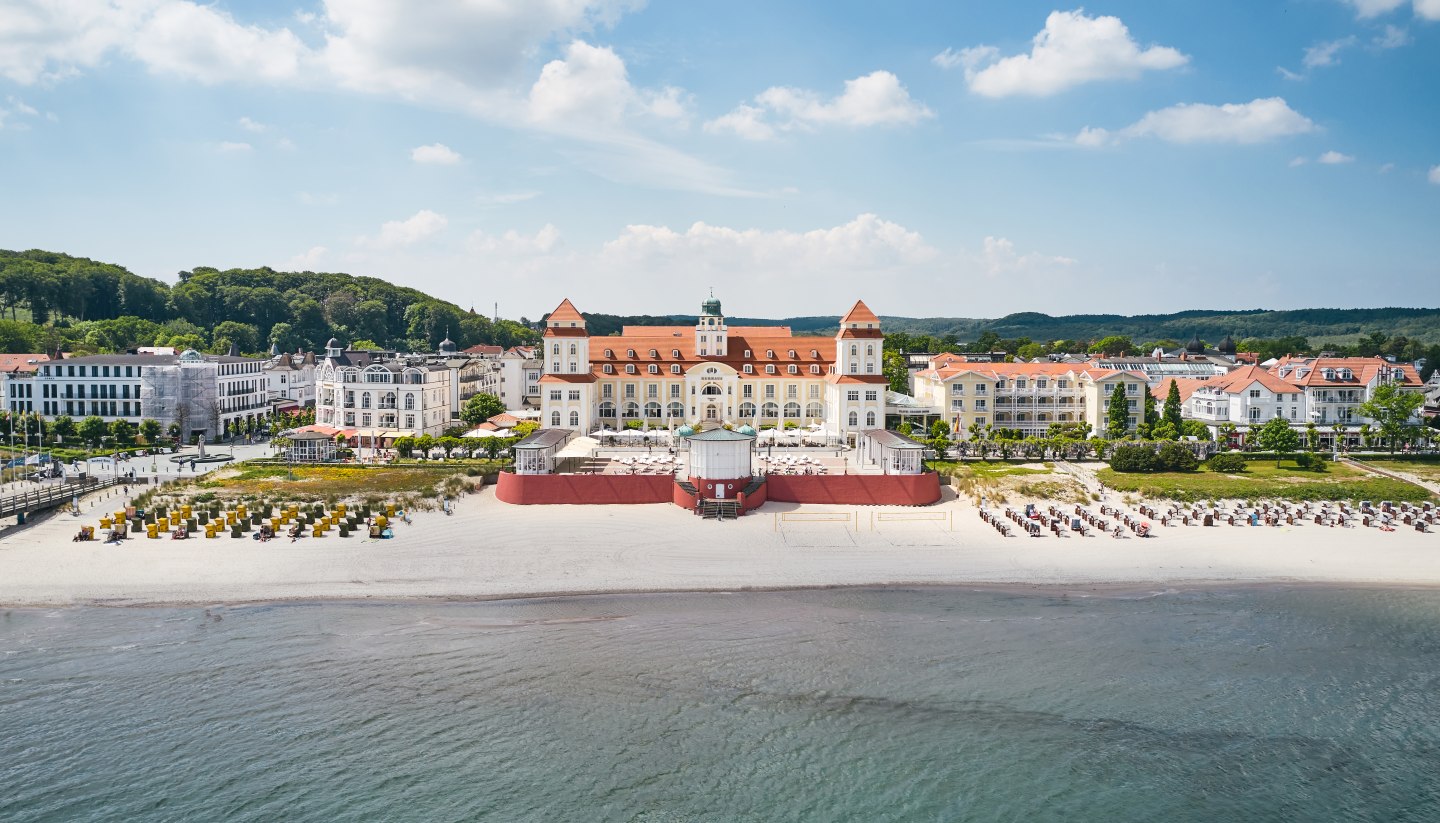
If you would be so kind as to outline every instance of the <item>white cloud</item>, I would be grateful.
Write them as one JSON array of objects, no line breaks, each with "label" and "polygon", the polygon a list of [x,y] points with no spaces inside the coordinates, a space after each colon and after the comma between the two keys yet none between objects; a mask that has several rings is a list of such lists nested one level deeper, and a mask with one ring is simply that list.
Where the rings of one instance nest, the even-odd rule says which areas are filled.
[{"label": "white cloud", "polygon": [[1082,10],[1050,12],[1042,31],[1034,36],[1030,53],[1002,57],[995,47],[980,46],[955,52],[948,49],[932,60],[943,67],[964,66],[966,83],[973,92],[989,97],[1004,97],[1014,95],[1048,96],[1085,83],[1107,80],[1138,78],[1145,71],[1174,69],[1186,64],[1190,58],[1172,47],[1152,46],[1142,49],[1119,18],[1111,16],[1087,17]]},{"label": "white cloud", "polygon": [[316,271],[320,261],[326,256],[328,249],[324,246],[317,245],[289,259],[278,268],[282,271]]},{"label": "white cloud", "polygon": [[1430,168],[1427,177],[1428,181],[1433,184],[1440,185],[1440,165],[1437,165]]},{"label": "white cloud", "polygon": [[846,82],[843,93],[826,101],[813,91],[784,87],[771,87],[755,97],[756,106],[744,104],[705,125],[707,132],[730,132],[747,139],[766,139],[779,130],[812,129],[821,126],[837,125],[855,128],[882,125],[911,125],[934,116],[934,112],[911,98],[908,92],[895,75],[887,71],[876,71]]},{"label": "white cloud", "polygon": [[[16,96],[8,96],[3,104],[0,104],[0,130],[7,128],[7,120],[9,121],[8,128],[18,131],[28,130],[31,125],[27,122],[16,122],[13,118],[18,117],[28,119],[41,116],[39,110],[29,105]],[[54,114],[46,112],[45,118],[53,122],[57,120]]]},{"label": "white cloud", "polygon": [[381,225],[379,232],[373,237],[366,236],[357,239],[357,245],[382,250],[392,249],[412,245],[442,232],[449,223],[445,216],[427,209],[418,212],[406,220],[389,221]]},{"label": "white cloud", "polygon": [[529,256],[550,254],[559,249],[563,242],[559,230],[551,224],[547,224],[532,235],[523,234],[515,230],[510,230],[500,235],[493,235],[477,230],[466,239],[466,249],[473,254],[498,254],[508,256]]},{"label": "white cloud", "polygon": [[462,159],[461,155],[443,144],[435,143],[434,144],[424,145],[412,149],[411,156],[413,161],[421,164],[452,165],[460,163]]},{"label": "white cloud", "polygon": [[1389,173],[1395,169],[1395,163],[1385,163],[1378,168],[1377,173],[1384,175]]},{"label": "white cloud", "polygon": [[1285,79],[1289,81],[1299,81],[1305,79],[1305,75],[1293,72],[1283,67],[1276,66],[1276,71]]},{"label": "white cloud", "polygon": [[986,236],[984,240],[981,255],[986,274],[992,277],[1022,273],[1040,269],[1073,266],[1077,261],[1072,258],[1035,253],[1021,254],[1017,253],[1013,242],[1003,237]]},{"label": "white cloud", "polygon": [[1405,0],[1344,0],[1354,8],[1358,17],[1363,19],[1378,16],[1392,11],[1404,4]]},{"label": "white cloud", "polygon": [[1372,45],[1380,49],[1391,49],[1403,47],[1411,43],[1412,38],[1408,30],[1388,23],[1383,32],[1372,39]]},{"label": "white cloud", "polygon": [[[1148,113],[1135,123],[1114,134],[1112,141],[1124,138],[1153,137],[1175,143],[1185,144],[1201,142],[1251,144],[1316,131],[1316,125],[1312,121],[1290,108],[1281,97],[1257,99],[1248,103],[1216,105],[1202,104],[1180,104]],[[1074,140],[1082,145],[1092,146],[1105,144],[1095,139],[1096,134],[1108,134],[1099,129],[1085,128]]]},{"label": "white cloud", "polygon": [[1351,155],[1347,155],[1333,150],[1325,152],[1317,158],[1317,162],[1321,164],[1333,165],[1350,163],[1354,161],[1355,157]]},{"label": "white cloud", "polygon": [[260,123],[246,116],[242,116],[237,122],[245,130],[254,133],[262,133],[268,130],[267,124]]},{"label": "white cloud", "polygon": [[1307,164],[1308,158],[1301,156],[1297,156],[1288,163],[1289,168],[1295,168]]},{"label": "white cloud", "polygon": [[525,191],[521,192],[512,192],[477,195],[477,202],[483,205],[507,205],[527,201],[540,196],[542,192],[536,191]]},{"label": "white cloud", "polygon": [[635,100],[635,91],[629,82],[624,61],[609,47],[599,47],[577,40],[568,45],[564,59],[552,60],[543,67],[529,94],[529,113],[532,120],[553,125],[558,122],[616,125]]},{"label": "white cloud", "polygon": [[251,152],[253,148],[251,144],[247,142],[242,142],[222,141],[216,145],[216,151],[225,154],[241,154]]},{"label": "white cloud", "polygon": [[1341,51],[1354,45],[1357,40],[1353,35],[1336,40],[1321,42],[1306,48],[1302,62],[1307,69],[1337,65],[1339,61],[1337,56]]},{"label": "white cloud", "polygon": [[206,84],[225,82],[281,81],[296,78],[307,52],[305,45],[288,29],[269,30],[237,23],[229,14],[212,7],[186,2],[166,2],[159,6],[127,43],[126,47],[153,71],[179,74]]},{"label": "white cloud", "polygon": [[1440,0],[1414,0],[1414,12],[1416,16],[1429,21],[1440,21]]}]

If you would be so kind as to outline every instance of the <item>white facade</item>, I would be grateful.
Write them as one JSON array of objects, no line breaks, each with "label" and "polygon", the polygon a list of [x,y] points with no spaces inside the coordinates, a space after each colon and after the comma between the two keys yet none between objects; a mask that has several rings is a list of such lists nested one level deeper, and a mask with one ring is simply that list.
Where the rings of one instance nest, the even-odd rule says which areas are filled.
[{"label": "white facade", "polygon": [[289,401],[301,407],[312,407],[315,401],[315,377],[316,361],[313,354],[286,354],[273,355],[263,368],[266,380],[267,398],[271,401]]},{"label": "white facade", "polygon": [[358,436],[389,439],[427,434],[440,437],[451,424],[451,370],[442,364],[426,363],[423,358],[374,360],[366,353],[344,351],[336,342],[316,369],[316,424],[355,431]]}]

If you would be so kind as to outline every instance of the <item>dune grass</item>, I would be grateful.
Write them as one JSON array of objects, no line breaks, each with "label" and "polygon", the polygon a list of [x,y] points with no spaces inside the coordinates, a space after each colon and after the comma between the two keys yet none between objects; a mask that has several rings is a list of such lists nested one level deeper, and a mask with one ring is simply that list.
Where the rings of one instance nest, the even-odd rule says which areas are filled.
[{"label": "dune grass", "polygon": [[1191,473],[1120,473],[1108,468],[1097,471],[1097,477],[1108,486],[1121,492],[1133,492],[1147,498],[1165,498],[1189,502],[1218,499],[1254,500],[1259,499],[1323,501],[1327,500],[1420,501],[1431,499],[1431,495],[1424,489],[1413,484],[1374,475],[1345,465],[1326,463],[1318,469],[1297,467],[1293,462],[1251,461],[1246,472],[1237,474],[1221,474],[1204,469]]}]

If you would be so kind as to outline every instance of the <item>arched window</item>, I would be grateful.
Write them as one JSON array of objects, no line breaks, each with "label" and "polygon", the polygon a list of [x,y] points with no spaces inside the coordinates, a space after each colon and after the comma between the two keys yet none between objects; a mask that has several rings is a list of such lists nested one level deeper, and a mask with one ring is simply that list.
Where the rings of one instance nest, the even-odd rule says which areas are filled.
[{"label": "arched window", "polygon": [[613,374],[613,367],[610,363],[606,363],[602,365],[602,369],[603,373],[608,374]]},{"label": "arched window", "polygon": [[871,411],[866,413],[866,423],[867,427],[871,427],[875,426],[876,422],[876,417],[875,412]]},{"label": "arched window", "polygon": [[756,407],[754,403],[748,402],[743,402],[739,408],[739,416],[746,419],[755,417],[756,413]]},{"label": "arched window", "polygon": [[743,365],[743,373],[748,374],[753,374],[753,368],[752,364],[747,363]]},{"label": "arched window", "polygon": [[602,418],[614,418],[616,410],[613,402],[605,401],[600,404],[599,409],[599,416]]},{"label": "arched window", "polygon": [[670,368],[671,373],[677,375],[681,373],[681,368],[679,364],[672,364]]},{"label": "arched window", "polygon": [[858,425],[858,415],[856,411],[851,411],[848,416],[848,426],[854,427]]},{"label": "arched window", "polygon": [[569,425],[572,427],[579,427],[579,415],[578,411],[570,411]]},{"label": "arched window", "polygon": [[679,349],[672,349],[672,359],[680,359],[681,354]]},{"label": "arched window", "polygon": [[604,358],[613,358],[613,351],[608,348],[604,350]]},{"label": "arched window", "polygon": [[719,386],[715,384],[707,384],[702,389],[700,393],[701,395],[716,396],[723,394]]},{"label": "arched window", "polygon": [[569,355],[574,357],[577,353],[577,348],[576,344],[572,343],[569,346]]},{"label": "arched window", "polygon": [[776,369],[774,364],[766,364],[766,373],[772,375],[776,373]]},{"label": "arched window", "polygon": [[557,410],[552,412],[551,419],[551,425],[558,428],[561,424],[561,413]]},{"label": "arched window", "polygon": [[414,394],[406,393],[404,400],[404,406],[405,410],[414,410],[415,406],[415,398]]},{"label": "arched window", "polygon": [[654,364],[650,364],[648,367],[648,373],[653,375],[654,374],[658,374],[659,372],[658,366]]},{"label": "arched window", "polygon": [[762,405],[760,412],[760,417],[771,418],[777,418],[779,414],[779,407],[776,403],[768,402]]},{"label": "arched window", "polygon": [[658,351],[653,348],[649,350],[649,355],[652,359],[654,358],[658,358]]},{"label": "arched window", "polygon": [[795,364],[790,364],[787,369],[788,373],[793,375],[798,373],[798,368]]},{"label": "arched window", "polygon": [[635,374],[636,370],[634,364],[627,364],[625,368],[627,374]]},{"label": "arched window", "polygon": [[874,348],[873,344],[867,344],[866,351],[866,356],[874,356]]},{"label": "arched window", "polygon": [[850,356],[858,356],[858,348],[856,344],[851,344],[850,349]]},{"label": "arched window", "polygon": [[813,349],[809,351],[812,358],[818,359],[820,355],[819,354],[818,350]]},{"label": "arched window", "polygon": [[361,394],[361,409],[368,409],[372,408],[372,402],[371,395],[368,391]]},{"label": "arched window", "polygon": [[798,402],[787,402],[784,407],[784,416],[787,418],[799,418],[801,415],[801,408]]},{"label": "arched window", "polygon": [[625,404],[623,412],[623,417],[627,419],[633,419],[638,418],[640,411],[640,407],[637,403],[632,401]]},{"label": "arched window", "polygon": [[661,405],[657,402],[648,402],[644,408],[645,417],[651,419],[659,419],[662,415],[662,410]]},{"label": "arched window", "polygon": [[393,392],[387,392],[381,396],[381,408],[392,409],[396,408],[397,400],[397,395]]},{"label": "arched window", "polygon": [[627,357],[631,359],[635,358],[635,349],[627,349]]},{"label": "arched window", "polygon": [[821,373],[820,365],[816,364],[812,364],[810,367],[810,374],[817,375]]},{"label": "arched window", "polygon": [[674,418],[679,418],[684,416],[684,408],[682,403],[678,402],[672,402],[668,404],[667,411],[669,417]]},{"label": "arched window", "polygon": [[798,356],[795,350],[788,350],[788,355],[789,359],[794,359]]},{"label": "arched window", "polygon": [[818,403],[810,403],[806,405],[805,414],[806,418],[819,419],[824,417],[824,408],[822,404]]}]

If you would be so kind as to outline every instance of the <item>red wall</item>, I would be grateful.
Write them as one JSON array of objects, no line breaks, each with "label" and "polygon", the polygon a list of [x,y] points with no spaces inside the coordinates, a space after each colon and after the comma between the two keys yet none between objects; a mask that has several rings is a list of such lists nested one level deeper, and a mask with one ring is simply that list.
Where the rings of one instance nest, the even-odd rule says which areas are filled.
[{"label": "red wall", "polygon": [[688,481],[699,491],[700,495],[707,499],[715,499],[717,495],[715,489],[716,484],[726,484],[729,488],[725,492],[725,499],[736,500],[741,492],[751,481],[752,477],[723,479],[719,480],[694,477],[689,477]]},{"label": "red wall", "polygon": [[815,504],[890,505],[928,505],[940,500],[941,492],[938,474],[931,472],[918,475],[773,475],[766,478],[767,497],[770,501]]},{"label": "red wall", "polygon": [[496,497],[503,502],[524,505],[547,504],[640,504],[676,502],[675,493],[678,487],[671,475],[519,475],[508,472],[500,472],[495,489]]}]

